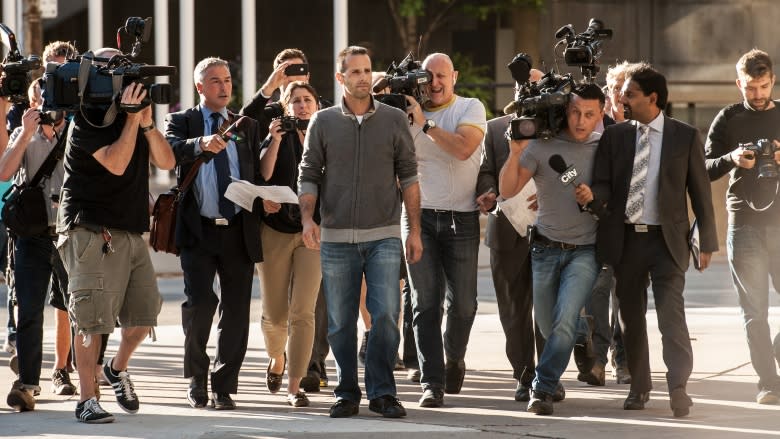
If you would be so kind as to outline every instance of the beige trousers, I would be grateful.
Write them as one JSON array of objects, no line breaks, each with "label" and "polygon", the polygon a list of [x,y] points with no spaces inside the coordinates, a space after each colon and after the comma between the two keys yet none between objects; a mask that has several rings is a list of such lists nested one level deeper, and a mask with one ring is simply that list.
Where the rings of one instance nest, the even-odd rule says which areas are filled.
[{"label": "beige trousers", "polygon": [[278,357],[286,352],[288,361],[288,376],[302,377],[306,375],[314,338],[314,311],[321,280],[320,251],[307,249],[303,242],[301,233],[292,234],[279,232],[264,224],[261,231],[264,261],[256,265],[261,284],[262,312],[261,325],[269,358]]}]

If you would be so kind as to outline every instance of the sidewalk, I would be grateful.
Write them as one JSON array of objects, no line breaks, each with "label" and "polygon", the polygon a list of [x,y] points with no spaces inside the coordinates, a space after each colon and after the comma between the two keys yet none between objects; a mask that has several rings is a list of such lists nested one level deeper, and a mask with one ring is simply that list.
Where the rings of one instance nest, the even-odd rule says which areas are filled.
[{"label": "sidewalk", "polygon": [[[780,437],[780,406],[760,406],[754,402],[757,378],[751,366],[738,309],[734,306],[694,307],[687,310],[695,362],[688,390],[695,403],[689,418],[674,418],[669,407],[660,342],[654,310],[647,315],[654,388],[645,411],[625,411],[621,409],[629,386],[616,384],[608,374],[607,387],[593,387],[577,382],[573,361],[563,378],[567,399],[555,405],[555,414],[546,418],[526,413],[526,404],[513,401],[515,383],[504,353],[504,338],[493,300],[480,294],[480,310],[473,328],[466,360],[468,370],[461,395],[445,395],[445,407],[438,409],[418,408],[419,386],[408,381],[404,371],[397,372],[398,395],[409,413],[402,420],[386,420],[369,411],[364,399],[359,416],[349,419],[329,419],[328,415],[336,373],[332,358],[328,358],[331,386],[319,394],[310,394],[311,408],[293,409],[285,404],[284,394],[271,395],[264,385],[267,360],[259,325],[258,299],[253,300],[249,347],[241,376],[236,411],[223,412],[190,408],[184,398],[188,381],[182,378],[183,334],[178,322],[178,300],[166,299],[156,344],[146,340],[134,356],[130,370],[142,405],[137,415],[121,412],[109,388],[103,388],[102,406],[117,417],[113,424],[87,425],[76,422],[74,411],[77,399],[52,395],[49,378],[53,357],[52,313],[47,307],[41,395],[33,412],[13,413],[3,399],[14,378],[6,363],[9,355],[0,352],[0,437],[19,438],[46,437],[186,438],[269,437],[318,438],[359,438],[400,437],[411,439],[544,437],[589,439],[619,437],[644,438],[729,438]],[[726,274],[722,263],[714,273],[689,275],[691,289],[728,288],[721,280]],[[157,269],[168,278],[180,275],[176,257],[152,253]],[[769,312],[773,331],[780,325],[780,307],[773,306]],[[480,277],[489,276],[489,270],[480,256]],[[107,355],[115,353],[118,337],[112,336]]]}]

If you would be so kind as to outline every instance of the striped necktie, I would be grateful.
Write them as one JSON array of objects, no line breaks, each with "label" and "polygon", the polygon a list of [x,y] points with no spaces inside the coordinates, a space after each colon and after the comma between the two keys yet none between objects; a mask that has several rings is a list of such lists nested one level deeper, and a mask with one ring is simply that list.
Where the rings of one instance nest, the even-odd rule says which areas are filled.
[{"label": "striped necktie", "polygon": [[625,213],[628,223],[634,224],[639,223],[643,212],[645,191],[650,153],[650,142],[649,137],[650,127],[647,125],[640,125],[639,128],[641,134],[637,143],[633,165],[633,170],[630,183]]},{"label": "striped necktie", "polygon": [[[227,147],[214,156],[214,163],[217,179],[219,198],[218,202],[220,215],[224,218],[230,219],[234,216],[235,212],[234,204],[224,196],[227,187],[230,183],[230,174]],[[219,113],[211,113],[211,134],[218,134],[221,118]]]}]

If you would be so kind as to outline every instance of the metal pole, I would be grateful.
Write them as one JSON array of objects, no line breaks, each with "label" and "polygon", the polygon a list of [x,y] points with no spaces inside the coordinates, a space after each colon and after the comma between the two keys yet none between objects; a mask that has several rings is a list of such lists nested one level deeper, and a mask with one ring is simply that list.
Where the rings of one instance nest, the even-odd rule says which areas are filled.
[{"label": "metal pole", "polygon": [[[348,0],[333,0],[333,9],[334,13],[333,26],[334,33],[333,48],[334,51],[333,64],[335,70],[338,53],[348,45]],[[342,97],[342,88],[334,76],[334,104],[339,105]]]},{"label": "metal pole", "polygon": [[180,98],[181,109],[186,109],[194,106],[194,91],[193,72],[195,64],[194,57],[195,33],[195,24],[194,1],[180,1],[180,8],[180,51],[179,76]]},{"label": "metal pole", "polygon": [[248,102],[253,95],[256,87],[256,25],[255,16],[256,12],[254,0],[242,0],[242,12],[241,10],[242,21],[242,99],[244,103]]},{"label": "metal pole", "polygon": [[[16,0],[2,0],[3,14],[2,19],[2,23],[7,25],[16,35],[18,31],[16,23],[17,23],[16,16]],[[2,45],[2,52],[4,55],[8,52],[8,48]]]},{"label": "metal pole", "polygon": [[89,0],[88,5],[88,46],[85,50],[95,50],[104,47],[105,45],[103,41],[103,4],[102,0]]},{"label": "metal pole", "polygon": [[[169,65],[169,49],[168,45],[169,35],[169,13],[167,0],[155,0],[154,5],[154,16],[153,24],[155,55],[155,64],[160,65]],[[169,104],[157,104],[155,107],[155,123],[160,130],[163,130],[164,120],[165,116],[169,111]],[[170,184],[170,171],[159,169],[155,169],[155,178],[158,183],[164,185]],[[154,79],[158,83],[164,83],[166,84],[170,82],[168,76],[159,76]]]}]

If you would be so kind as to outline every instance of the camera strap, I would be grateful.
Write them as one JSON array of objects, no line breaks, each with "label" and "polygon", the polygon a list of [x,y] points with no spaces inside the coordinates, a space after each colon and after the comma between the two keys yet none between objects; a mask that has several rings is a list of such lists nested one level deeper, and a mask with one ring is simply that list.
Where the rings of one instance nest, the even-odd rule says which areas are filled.
[{"label": "camera strap", "polygon": [[752,210],[756,212],[763,212],[769,209],[773,205],[776,198],[780,189],[780,180],[776,180],[775,194],[771,201],[765,206],[759,208],[754,205],[752,201],[746,198],[745,202],[750,208]]},{"label": "camera strap", "polygon": [[66,122],[64,129],[62,130],[62,134],[58,135],[56,129],[54,130],[54,134],[57,139],[57,142],[37,171],[29,183],[29,187],[36,187],[42,180],[50,178],[58,162],[61,161],[64,156],[65,146],[67,137],[66,133],[70,122]]},{"label": "camera strap", "polygon": [[123,74],[116,74],[112,76],[112,102],[105,114],[103,120],[103,125],[99,126],[92,123],[84,113],[83,109],[85,92],[89,79],[92,64],[94,59],[94,55],[92,51],[88,51],[81,57],[78,76],[79,100],[79,110],[81,114],[88,123],[94,127],[99,128],[103,128],[107,127],[113,123],[119,111],[116,97],[121,91],[121,87],[123,79]]}]

